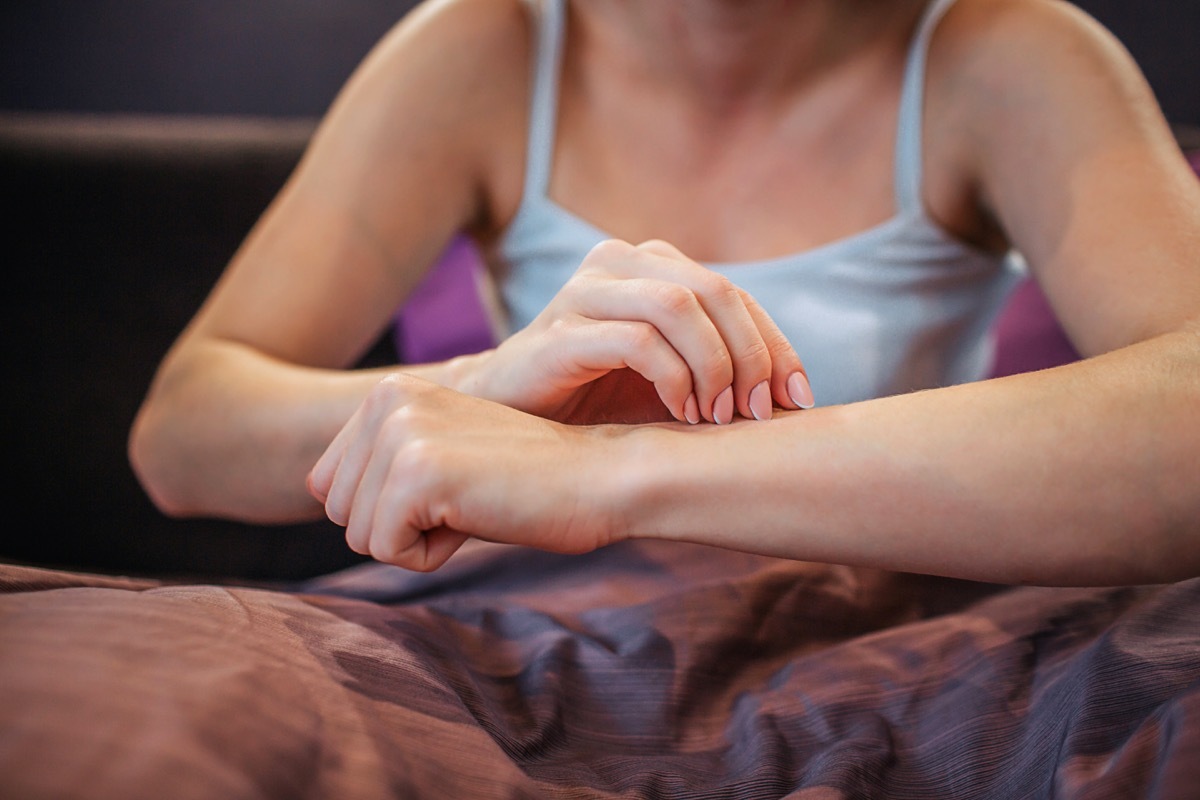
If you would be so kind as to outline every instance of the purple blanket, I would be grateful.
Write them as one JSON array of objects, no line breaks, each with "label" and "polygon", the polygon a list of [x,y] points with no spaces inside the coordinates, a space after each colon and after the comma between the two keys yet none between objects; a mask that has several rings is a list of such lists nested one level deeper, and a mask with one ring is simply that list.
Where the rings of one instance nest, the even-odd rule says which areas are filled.
[{"label": "purple blanket", "polygon": [[0,797],[437,798],[1195,798],[1200,796],[1200,579],[1169,586],[1110,589],[1012,588],[763,558],[687,545],[637,542],[571,558],[484,544],[470,546],[439,573],[421,576],[373,564],[296,587],[245,587],[136,580],[0,566]]}]

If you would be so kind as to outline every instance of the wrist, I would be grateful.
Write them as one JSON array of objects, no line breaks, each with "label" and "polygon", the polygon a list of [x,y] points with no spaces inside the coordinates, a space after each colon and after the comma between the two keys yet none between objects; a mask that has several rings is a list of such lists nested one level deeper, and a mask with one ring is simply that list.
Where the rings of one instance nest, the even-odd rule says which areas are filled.
[{"label": "wrist", "polygon": [[[792,549],[797,532],[796,517],[788,512],[789,504],[812,484],[815,475],[804,467],[803,444],[807,437],[800,436],[797,427],[812,421],[812,412],[778,412],[771,422],[740,420],[728,426],[669,423],[628,426],[599,426],[611,436],[610,476],[602,487],[612,508],[614,539],[651,538],[690,542],[777,555]],[[811,519],[802,527],[811,528]]]},{"label": "wrist", "polygon": [[638,425],[601,425],[587,428],[588,434],[599,438],[600,465],[594,485],[582,488],[590,493],[608,510],[610,535],[612,542],[633,538],[682,539],[683,526],[678,525],[680,509],[694,508],[698,498],[689,496],[693,487],[690,472],[704,465],[697,463],[696,455],[687,454],[699,430],[678,423]]}]

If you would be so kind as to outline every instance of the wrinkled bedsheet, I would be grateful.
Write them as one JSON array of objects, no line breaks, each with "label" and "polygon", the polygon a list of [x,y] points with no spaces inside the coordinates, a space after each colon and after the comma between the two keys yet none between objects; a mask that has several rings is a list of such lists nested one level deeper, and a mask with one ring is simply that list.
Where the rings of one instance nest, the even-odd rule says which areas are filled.
[{"label": "wrinkled bedsheet", "polygon": [[584,556],[560,556],[494,545],[471,544],[439,572],[424,576],[373,563],[295,586],[245,586],[120,578],[0,565],[0,798],[178,798],[1179,798],[1200,798],[1200,579],[1168,586],[1107,589],[1013,588],[767,558],[663,542],[628,542]]}]

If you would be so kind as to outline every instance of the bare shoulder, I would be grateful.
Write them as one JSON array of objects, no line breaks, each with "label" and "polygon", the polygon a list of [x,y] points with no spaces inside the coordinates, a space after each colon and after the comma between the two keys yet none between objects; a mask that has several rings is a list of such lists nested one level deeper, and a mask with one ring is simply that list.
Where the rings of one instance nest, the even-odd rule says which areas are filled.
[{"label": "bare shoulder", "polygon": [[486,215],[497,185],[511,183],[513,147],[523,142],[533,24],[529,4],[521,0],[424,0],[396,24],[373,48],[340,92],[317,134],[333,144],[324,150],[335,157],[325,160],[340,169],[357,160],[382,180],[390,176],[440,175],[439,185],[451,182],[470,187],[480,214]]},{"label": "bare shoulder", "polygon": [[1159,112],[1139,67],[1116,37],[1087,13],[1065,0],[960,0],[948,13],[931,48],[931,82],[956,102],[969,107],[973,116],[989,127],[999,119],[1068,113],[1088,115],[1087,123],[1100,123],[1103,117],[1119,110],[1128,119],[1139,115],[1156,120]]},{"label": "bare shoulder", "polygon": [[[1021,251],[1082,353],[1101,353],[1172,328],[1196,313],[1195,237],[1200,230],[1200,192],[1150,88],[1136,63],[1114,35],[1083,11],[1063,0],[958,0],[935,35],[930,51],[929,76],[932,145],[956,154],[946,184],[970,187],[973,202],[1011,245]],[[1153,270],[1130,269],[1139,264],[1154,264]]]},{"label": "bare shoulder", "polygon": [[[457,93],[445,100],[482,101],[495,98],[495,91],[520,91],[527,80],[532,23],[529,3],[523,0],[424,0],[396,24],[375,47],[359,71],[368,75],[380,74],[392,78],[418,73],[429,79],[432,89]],[[461,107],[458,102],[446,102],[446,108]]]},{"label": "bare shoulder", "polygon": [[995,244],[1014,236],[1013,219],[999,220],[1004,211],[1034,190],[1034,184],[1067,180],[1070,171],[1120,150],[1170,161],[1174,142],[1152,92],[1131,56],[1116,37],[1088,14],[1064,0],[958,0],[936,31],[929,52],[926,152],[933,153],[931,185],[951,188],[942,194],[952,199],[942,207],[974,209],[960,228],[985,232],[978,238]]},{"label": "bare shoulder", "polygon": [[1065,0],[958,0],[947,14],[936,37],[946,54],[957,55],[959,67],[980,63],[979,59],[1000,59],[1005,65],[1025,72],[1021,65],[1035,66],[1048,60],[1069,63],[1079,58],[1092,59],[1094,64],[1118,57],[1124,51],[1115,36],[1079,7]]}]

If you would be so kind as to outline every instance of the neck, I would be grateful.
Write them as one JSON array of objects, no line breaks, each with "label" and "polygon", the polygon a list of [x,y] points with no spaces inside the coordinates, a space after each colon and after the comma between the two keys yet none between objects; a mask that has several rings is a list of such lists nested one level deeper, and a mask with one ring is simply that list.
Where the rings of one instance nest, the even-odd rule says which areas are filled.
[{"label": "neck", "polygon": [[603,39],[605,49],[619,54],[622,62],[614,66],[687,94],[717,112],[791,93],[832,69],[872,41],[895,30],[901,14],[911,14],[914,3],[883,0],[590,0],[572,5],[587,38]]}]

